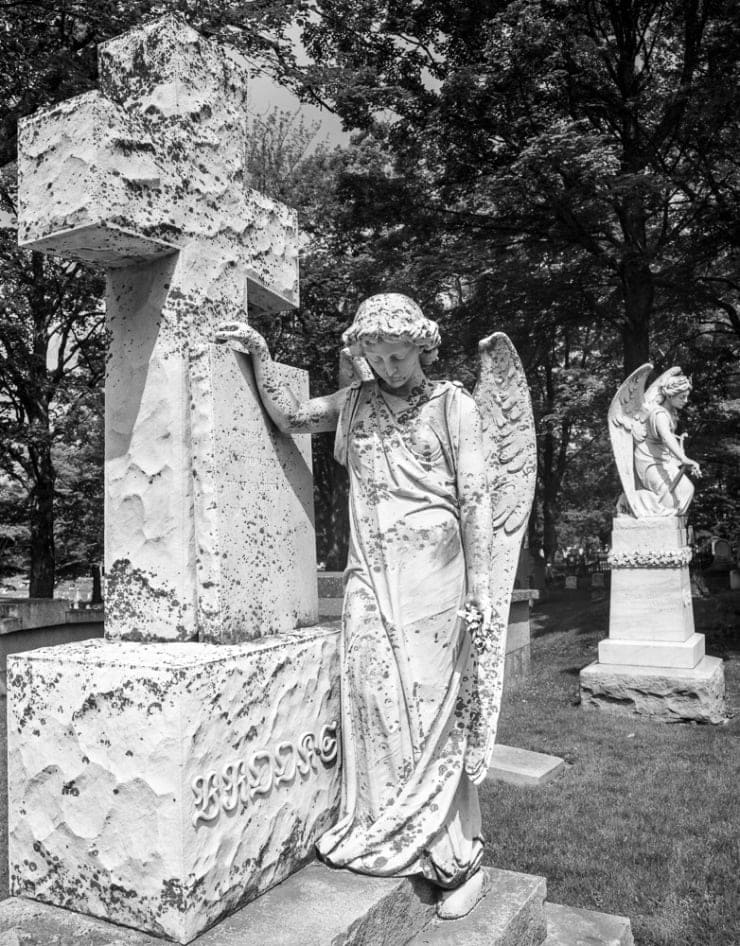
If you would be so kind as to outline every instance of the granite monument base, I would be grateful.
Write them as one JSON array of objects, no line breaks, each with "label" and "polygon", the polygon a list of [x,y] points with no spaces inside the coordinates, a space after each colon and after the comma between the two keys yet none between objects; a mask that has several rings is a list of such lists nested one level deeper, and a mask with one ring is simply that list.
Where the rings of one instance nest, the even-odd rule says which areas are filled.
[{"label": "granite monument base", "polygon": [[11,894],[63,907],[186,943],[221,917],[263,893],[313,858],[315,839],[334,822],[339,791],[339,714],[337,630],[320,626],[236,645],[128,643],[96,640],[38,650],[8,658],[9,848]]},{"label": "granite monument base", "polygon": [[693,668],[685,669],[622,665],[607,665],[595,662],[583,669],[580,675],[581,705],[586,710],[599,710],[616,714],[646,716],[669,722],[691,721],[716,724],[726,722],[724,669],[722,659],[706,656]]},{"label": "granite monument base", "polygon": [[600,709],[615,713],[644,715],[671,721],[689,720],[716,723],[726,719],[724,699],[724,673],[721,659],[705,656],[705,637],[695,632],[689,568],[692,552],[688,544],[685,518],[677,516],[638,518],[619,514],[614,518],[612,537],[609,637],[599,643],[598,660],[582,670],[580,676],[581,705],[588,709]]},{"label": "granite monument base", "polygon": [[[547,903],[545,878],[488,868],[489,893],[469,915],[458,920],[438,920],[435,915],[436,894],[426,882],[408,878],[390,879],[368,877],[312,864],[198,937],[192,946],[581,946],[634,946],[629,919]],[[0,903],[0,934],[14,934],[20,946],[40,942],[25,937],[42,933],[45,943],[74,946],[84,941],[92,946],[162,946],[162,939],[45,905],[13,898]]]}]

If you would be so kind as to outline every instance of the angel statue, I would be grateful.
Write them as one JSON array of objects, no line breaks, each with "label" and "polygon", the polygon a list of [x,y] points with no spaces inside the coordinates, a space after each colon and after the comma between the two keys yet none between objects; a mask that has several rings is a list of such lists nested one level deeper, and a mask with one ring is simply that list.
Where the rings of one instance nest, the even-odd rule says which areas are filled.
[{"label": "angel statue", "polygon": [[662,374],[645,390],[645,382],[653,367],[649,362],[634,371],[621,385],[610,405],[608,416],[611,441],[623,489],[618,505],[618,511],[638,518],[682,515],[686,513],[694,495],[694,486],[685,474],[689,472],[697,478],[701,476],[699,464],[685,455],[683,445],[686,434],[676,436],[676,430],[679,411],[685,407],[692,384],[679,367],[672,367]]},{"label": "angel statue", "polygon": [[485,893],[485,874],[480,871],[483,843],[477,789],[490,763],[502,688],[507,617],[520,543],[532,501],[535,464],[534,435],[529,395],[518,356],[506,336],[497,334],[481,342],[482,373],[474,398],[457,382],[428,380],[424,370],[437,358],[440,330],[408,296],[384,292],[364,300],[345,336],[344,374],[355,378],[335,393],[301,402],[278,378],[264,339],[245,323],[222,323],[216,332],[217,341],[235,341],[251,352],[257,384],[266,410],[282,432],[336,431],[335,458],[348,467],[351,532],[345,583],[341,654],[342,797],[338,822],[317,841],[318,856],[329,865],[375,876],[422,875],[440,888],[438,915],[447,918],[465,915]]}]

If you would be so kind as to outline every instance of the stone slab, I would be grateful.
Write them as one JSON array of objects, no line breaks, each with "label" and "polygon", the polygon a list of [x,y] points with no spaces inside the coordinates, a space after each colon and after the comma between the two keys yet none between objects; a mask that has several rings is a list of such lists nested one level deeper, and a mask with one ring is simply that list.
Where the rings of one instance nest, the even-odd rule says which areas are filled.
[{"label": "stone slab", "polygon": [[595,661],[580,672],[581,705],[584,709],[601,711],[618,714],[646,716],[670,722],[691,720],[706,723],[721,723],[726,721],[724,668],[721,658],[706,656],[695,668],[687,670],[630,666],[605,665]]},{"label": "stone slab", "polygon": [[626,917],[554,904],[547,902],[545,906],[547,921],[547,937],[542,946],[634,946],[630,920]]},{"label": "stone slab", "polygon": [[489,875],[491,887],[484,899],[466,916],[456,920],[442,920],[435,918],[429,925],[410,941],[409,946],[541,946],[546,934],[546,920],[544,906],[546,894],[546,882],[544,878],[492,868],[484,868]]},{"label": "stone slab", "polygon": [[225,914],[269,889],[312,858],[315,839],[334,821],[339,794],[338,735],[338,629],[321,626],[239,645],[154,644],[96,641],[42,649],[8,659],[9,851],[11,893],[74,909],[186,943]]},{"label": "stone slab", "polygon": [[[442,923],[434,918],[436,892],[422,881],[370,878],[313,864],[290,877],[287,881],[194,939],[193,946],[400,946],[410,941],[417,946],[445,943],[467,946],[634,946],[629,918],[541,902],[546,890],[543,879],[488,868],[493,890],[469,917]],[[162,946],[162,939],[63,909],[12,897],[0,903],[0,945],[9,946]],[[472,922],[480,910],[479,922]]]},{"label": "stone slab", "polygon": [[705,655],[705,635],[694,633],[687,640],[679,642],[640,640],[621,640],[610,637],[598,643],[598,659],[601,664],[609,664],[652,667],[691,669],[697,665]]},{"label": "stone slab", "polygon": [[510,784],[534,787],[545,784],[561,774],[565,768],[564,760],[555,756],[500,744],[495,744],[492,761],[487,774],[487,780],[504,782]]},{"label": "stone slab", "polygon": [[691,590],[691,580],[688,565],[672,568],[614,568],[611,579],[609,636],[616,639],[682,642],[689,639],[694,632],[694,623]]},{"label": "stone slab", "polygon": [[[375,878],[332,869],[313,863],[294,874],[278,886],[200,935],[193,942],[193,946],[376,946],[402,946],[434,918],[436,910],[436,891],[424,880]],[[63,946],[153,946],[164,941],[137,931],[123,928],[66,910],[15,898],[0,903],[0,944],[3,932],[16,930],[21,946],[40,946],[42,940],[25,939],[40,929],[49,937],[42,942]]]}]

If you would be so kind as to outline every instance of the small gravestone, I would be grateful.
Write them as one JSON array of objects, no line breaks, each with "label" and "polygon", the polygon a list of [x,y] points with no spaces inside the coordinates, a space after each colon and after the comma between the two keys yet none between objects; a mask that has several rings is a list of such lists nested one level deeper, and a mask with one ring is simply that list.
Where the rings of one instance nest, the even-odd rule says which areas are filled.
[{"label": "small gravestone", "polygon": [[578,581],[577,576],[573,575],[568,575],[565,579],[565,586],[566,590],[576,590],[578,586]]}]

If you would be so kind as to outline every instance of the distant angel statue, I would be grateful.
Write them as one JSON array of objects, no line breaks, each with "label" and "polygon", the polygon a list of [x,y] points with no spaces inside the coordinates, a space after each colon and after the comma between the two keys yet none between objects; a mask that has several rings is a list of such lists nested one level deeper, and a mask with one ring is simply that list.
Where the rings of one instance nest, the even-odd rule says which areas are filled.
[{"label": "distant angel statue", "polygon": [[686,513],[694,495],[694,486],[685,474],[689,472],[697,478],[701,476],[699,464],[685,455],[683,445],[686,434],[677,436],[676,431],[679,411],[686,405],[692,384],[679,367],[673,367],[662,374],[645,390],[645,382],[653,367],[649,362],[634,371],[621,385],[610,406],[608,416],[611,441],[623,489],[617,509],[638,518],[682,515]]},{"label": "distant angel statue", "polygon": [[481,816],[476,792],[491,760],[502,687],[507,616],[520,544],[532,501],[535,469],[534,433],[529,395],[519,359],[507,336],[497,334],[481,342],[482,371],[474,398],[457,382],[428,380],[424,369],[437,358],[440,330],[410,298],[397,293],[383,293],[364,300],[343,339],[346,349],[340,374],[348,384],[332,395],[300,402],[277,376],[264,339],[245,323],[223,323],[217,331],[217,341],[235,340],[249,349],[264,407],[282,432],[336,431],[335,456],[349,471],[351,534],[344,595],[341,680],[343,771],[341,807],[337,823],[317,841],[318,855],[329,865],[375,876],[422,875],[441,888],[438,912],[443,918],[465,915],[483,895]]}]

